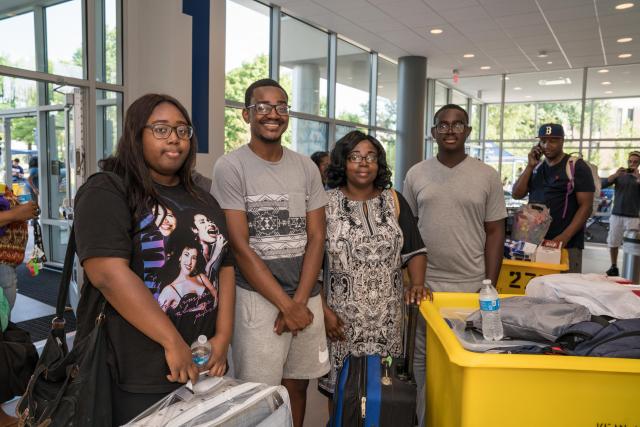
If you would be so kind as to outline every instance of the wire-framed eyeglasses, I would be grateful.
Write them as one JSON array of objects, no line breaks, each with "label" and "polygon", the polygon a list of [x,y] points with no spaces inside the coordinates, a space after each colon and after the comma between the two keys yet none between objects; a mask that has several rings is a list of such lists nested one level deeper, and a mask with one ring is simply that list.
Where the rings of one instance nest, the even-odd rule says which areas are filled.
[{"label": "wire-framed eyeglasses", "polygon": [[168,139],[174,130],[178,138],[183,139],[190,139],[193,135],[193,127],[188,125],[184,125],[172,126],[165,124],[155,124],[151,125],[146,125],[145,128],[151,129],[154,136],[158,139]]},{"label": "wire-framed eyeglasses", "polygon": [[274,107],[278,115],[284,116],[289,115],[290,110],[290,106],[286,104],[282,103],[276,104],[271,104],[264,102],[257,102],[257,103],[250,105],[245,108],[249,109],[254,108],[256,112],[261,115],[265,115],[270,114]]},{"label": "wire-framed eyeglasses", "polygon": [[369,164],[376,163],[378,159],[378,155],[373,153],[370,153],[365,156],[360,155],[362,154],[356,153],[350,153],[347,157],[348,161],[359,164],[364,160]]},{"label": "wire-framed eyeglasses", "polygon": [[444,122],[442,122],[435,125],[437,133],[444,134],[451,132],[456,133],[462,133],[466,130],[467,126],[465,123],[459,122],[455,122],[451,124]]}]

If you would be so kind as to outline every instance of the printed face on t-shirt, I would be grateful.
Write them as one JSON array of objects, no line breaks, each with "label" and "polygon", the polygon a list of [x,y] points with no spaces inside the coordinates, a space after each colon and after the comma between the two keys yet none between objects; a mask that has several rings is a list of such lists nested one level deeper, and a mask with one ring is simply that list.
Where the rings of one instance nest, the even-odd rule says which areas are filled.
[{"label": "printed face on t-shirt", "polygon": [[162,206],[158,206],[157,211],[158,211],[155,222],[164,237],[168,237],[175,229],[177,225],[177,220],[172,210],[168,209],[165,214],[165,210]]},{"label": "printed face on t-shirt", "polygon": [[181,254],[180,261],[180,265],[183,272],[190,275],[196,266],[197,258],[197,250],[194,248],[189,248],[185,247]]},{"label": "printed face on t-shirt", "polygon": [[209,243],[215,243],[218,233],[218,229],[212,221],[203,214],[195,214],[194,217],[194,227],[193,231],[197,234],[198,239],[202,242]]}]

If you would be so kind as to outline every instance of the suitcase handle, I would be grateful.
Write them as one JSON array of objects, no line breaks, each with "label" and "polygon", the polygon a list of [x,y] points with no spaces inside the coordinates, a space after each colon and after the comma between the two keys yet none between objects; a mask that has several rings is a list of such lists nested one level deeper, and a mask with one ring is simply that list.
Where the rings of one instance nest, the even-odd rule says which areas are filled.
[{"label": "suitcase handle", "polygon": [[403,380],[414,380],[413,364],[415,345],[415,337],[417,324],[418,308],[418,304],[414,304],[410,303],[405,306],[405,308],[407,315],[404,344],[403,366],[402,371],[398,373],[399,378]]}]

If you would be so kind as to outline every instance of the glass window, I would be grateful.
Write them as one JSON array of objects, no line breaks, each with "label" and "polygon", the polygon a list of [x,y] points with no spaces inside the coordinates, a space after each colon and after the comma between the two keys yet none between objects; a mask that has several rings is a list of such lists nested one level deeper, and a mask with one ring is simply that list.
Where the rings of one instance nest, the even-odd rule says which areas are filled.
[{"label": "glass window", "polygon": [[376,126],[389,129],[396,129],[397,111],[397,65],[381,58],[378,59],[377,93],[376,116]]},{"label": "glass window", "polygon": [[47,71],[50,73],[79,78],[83,78],[84,74],[83,30],[82,8],[80,0],[72,0],[47,7],[45,10],[46,22],[47,66]]},{"label": "glass window", "polygon": [[[382,132],[378,131],[376,134],[376,138],[380,141],[384,148],[386,153],[386,157],[387,165],[394,175],[395,171],[396,147],[396,134],[391,132]],[[395,177],[392,174],[392,183]]]},{"label": "glass window", "polygon": [[121,59],[121,21],[120,16],[121,0],[97,0],[96,5],[99,20],[95,23],[100,26],[96,42],[96,51],[98,58],[96,70],[96,80],[114,84],[122,84]]},{"label": "glass window", "polygon": [[244,95],[247,87],[253,82],[260,79],[269,77],[270,20],[269,21],[270,8],[252,0],[226,0],[226,32],[225,65],[226,78],[225,91],[225,98],[229,100],[244,102]]},{"label": "glass window", "polygon": [[64,111],[52,111],[48,113],[47,122],[47,153],[48,161],[45,168],[45,172],[49,178],[49,217],[53,219],[63,219],[63,207],[68,206],[69,201],[67,198],[68,194],[67,177],[67,136],[72,137],[66,134],[67,128],[70,132],[73,128],[72,122],[66,123],[67,117],[71,120],[71,117],[66,115]]},{"label": "glass window", "polygon": [[310,155],[317,151],[327,151],[327,131],[328,127],[326,123],[290,117],[288,129],[283,136],[283,145],[284,145],[301,154]]},{"label": "glass window", "polygon": [[346,135],[348,133],[356,129],[355,127],[339,125],[336,125],[335,136],[336,142]]},{"label": "glass window", "polygon": [[599,176],[606,177],[614,173],[619,167],[627,167],[627,162],[628,156],[631,151],[637,151],[640,145],[639,141],[592,141],[589,153],[589,161],[596,165],[599,171]]},{"label": "glass window", "polygon": [[57,84],[48,83],[46,84],[47,92],[47,105],[66,105],[67,101],[66,95],[74,91],[75,87],[69,86],[61,86]]},{"label": "glass window", "polygon": [[476,141],[480,139],[481,116],[481,112],[482,104],[473,101],[470,120],[472,128],[472,131],[469,137],[470,140],[474,140]]},{"label": "glass window", "polygon": [[467,105],[468,97],[459,91],[453,90],[452,93],[452,104],[456,104],[463,108],[463,109],[467,110]]},{"label": "glass window", "polygon": [[0,64],[20,68],[31,70],[36,70],[35,49],[34,12],[30,12],[14,16],[0,16],[0,57]]},{"label": "glass window", "polygon": [[96,126],[98,149],[96,150],[98,154],[98,159],[104,158],[114,154],[116,150],[118,139],[122,132],[122,94],[117,92],[98,90],[97,95]]},{"label": "glass window", "polygon": [[250,138],[249,127],[244,121],[242,117],[242,109],[227,107],[225,110],[225,153],[230,152],[249,142]]},{"label": "glass window", "polygon": [[328,47],[328,34],[282,13],[281,20],[280,76],[280,83],[285,89],[289,95],[289,101],[293,111],[325,116],[327,112],[327,81]]},{"label": "glass window", "polygon": [[338,40],[337,53],[336,113],[336,118],[342,120],[358,123],[369,124],[370,71],[371,69],[370,62],[370,54],[364,50],[342,40]]},{"label": "glass window", "polygon": [[434,114],[440,108],[448,103],[447,91],[446,87],[436,82],[435,87],[435,101]]},{"label": "glass window", "polygon": [[35,81],[28,80],[4,76],[0,76],[0,110],[31,107],[37,105],[37,86]]},{"label": "glass window", "polygon": [[[594,139],[605,138],[640,138],[640,97],[635,98],[616,98],[592,100],[588,101],[586,107],[586,118],[588,124],[590,121],[590,137]],[[640,146],[640,141],[638,141],[636,146]]]}]

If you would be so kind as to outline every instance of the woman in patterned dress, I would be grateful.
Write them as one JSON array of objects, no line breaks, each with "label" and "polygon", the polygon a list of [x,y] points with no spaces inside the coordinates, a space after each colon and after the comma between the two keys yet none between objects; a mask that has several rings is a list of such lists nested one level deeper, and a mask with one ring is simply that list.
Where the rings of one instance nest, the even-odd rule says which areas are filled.
[{"label": "woman in patterned dress", "polygon": [[[326,236],[327,259],[324,284],[324,293],[326,298],[325,325],[329,339],[331,369],[328,375],[320,380],[319,389],[331,399],[337,374],[346,355],[382,354],[397,357],[402,355],[403,303],[417,302],[432,295],[424,285],[426,265],[426,250],[419,233],[415,219],[405,199],[391,188],[391,172],[387,166],[384,149],[378,139],[353,130],[338,141],[331,154],[331,163],[328,168],[329,202],[326,208],[327,231]],[[411,286],[403,290],[402,267],[408,267]]]}]

